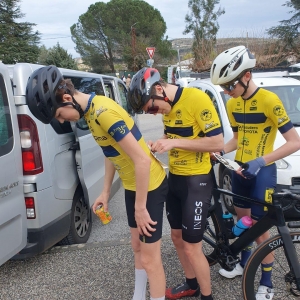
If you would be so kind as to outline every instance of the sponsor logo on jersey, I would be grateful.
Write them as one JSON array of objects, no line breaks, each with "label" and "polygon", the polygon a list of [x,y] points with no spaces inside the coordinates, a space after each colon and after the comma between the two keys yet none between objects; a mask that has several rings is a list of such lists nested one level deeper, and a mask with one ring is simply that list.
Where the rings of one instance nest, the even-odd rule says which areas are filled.
[{"label": "sponsor logo on jersey", "polygon": [[255,99],[251,101],[251,106],[256,106],[257,104],[257,99],[256,101]]},{"label": "sponsor logo on jersey", "polygon": [[171,150],[170,151],[170,155],[175,157],[178,158],[179,157],[178,152],[179,151],[173,149]]},{"label": "sponsor logo on jersey", "polygon": [[121,125],[123,126],[119,126],[110,131],[109,134],[113,137],[116,132],[120,132],[118,133],[123,134],[127,131],[124,129],[128,126],[126,125]]},{"label": "sponsor logo on jersey", "polygon": [[176,112],[176,116],[178,119],[182,118],[182,113],[180,109],[179,108]]},{"label": "sponsor logo on jersey", "polygon": [[243,146],[248,146],[249,144],[249,139],[245,137],[244,136],[241,140],[240,144],[245,145]]},{"label": "sponsor logo on jersey", "polygon": [[250,107],[250,111],[256,111],[257,109],[257,107]]},{"label": "sponsor logo on jersey", "polygon": [[283,123],[288,120],[288,117],[286,116],[283,117],[278,119],[278,125],[282,124]]},{"label": "sponsor logo on jersey", "polygon": [[104,108],[102,105],[97,111],[96,109],[96,115],[97,117],[102,113],[108,110],[106,109],[108,108]]},{"label": "sponsor logo on jersey", "polygon": [[206,124],[205,125],[205,130],[207,130],[211,128],[219,126],[219,124],[218,123],[214,123],[214,121],[210,122],[212,123]]},{"label": "sponsor logo on jersey", "polygon": [[208,121],[212,118],[212,114],[210,110],[206,109],[202,111],[200,115],[201,119],[204,121]]},{"label": "sponsor logo on jersey", "polygon": [[175,125],[179,125],[178,124],[182,125],[183,124],[182,120],[175,120]]},{"label": "sponsor logo on jersey", "polygon": [[252,150],[246,149],[245,148],[244,153],[245,153],[252,156]]},{"label": "sponsor logo on jersey", "polygon": [[183,160],[179,161],[174,161],[174,165],[187,165],[187,161],[186,160]]},{"label": "sponsor logo on jersey", "polygon": [[273,109],[273,113],[277,116],[279,116],[283,115],[284,112],[284,108],[280,105],[276,105]]},{"label": "sponsor logo on jersey", "polygon": [[107,140],[107,137],[103,136],[94,136],[95,141],[102,141]]}]

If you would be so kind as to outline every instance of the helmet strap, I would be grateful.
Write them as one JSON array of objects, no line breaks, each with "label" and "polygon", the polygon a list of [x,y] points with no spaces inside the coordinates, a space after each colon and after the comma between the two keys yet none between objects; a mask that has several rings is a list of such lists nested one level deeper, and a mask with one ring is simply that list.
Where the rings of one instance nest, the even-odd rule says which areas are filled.
[{"label": "helmet strap", "polygon": [[151,96],[152,99],[162,100],[166,102],[168,102],[171,107],[173,106],[173,102],[169,100],[169,99],[166,94],[162,86],[160,85],[162,89],[162,92],[163,96],[159,96],[155,95]]},{"label": "helmet strap", "polygon": [[241,96],[242,98],[246,93],[247,91],[249,86],[250,80],[248,81],[246,85],[239,79],[238,78],[239,83],[243,86],[244,90],[244,91]]},{"label": "helmet strap", "polygon": [[74,105],[73,103],[74,110],[75,108],[78,112],[80,116],[81,119],[84,115],[84,112],[81,107],[79,103],[75,100],[75,99],[71,94],[72,98]]}]

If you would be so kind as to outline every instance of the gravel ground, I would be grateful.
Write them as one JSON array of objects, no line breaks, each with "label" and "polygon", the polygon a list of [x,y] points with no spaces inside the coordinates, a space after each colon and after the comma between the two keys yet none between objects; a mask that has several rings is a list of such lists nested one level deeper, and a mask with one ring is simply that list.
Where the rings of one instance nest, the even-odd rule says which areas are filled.
[{"label": "gravel ground", "polygon": [[[104,300],[108,299],[117,300],[131,300],[134,287],[133,274],[133,256],[129,240],[130,236],[126,218],[124,202],[124,190],[122,186],[110,201],[109,210],[113,218],[112,222],[107,225],[102,225],[100,221],[96,218],[94,222],[92,232],[88,243],[84,245],[76,245],[65,247],[54,247],[43,254],[23,261],[9,261],[0,267],[0,300],[52,300],[69,299],[90,300],[97,299]],[[167,281],[167,286],[173,286],[181,282],[184,276],[173,245],[170,239],[170,231],[166,217],[164,217],[162,252]],[[219,266],[217,265],[211,268],[212,287],[215,300],[242,300],[241,289],[241,278],[231,280],[225,279],[218,274]],[[140,129],[147,140],[155,140],[162,135],[162,127],[161,116],[140,115]],[[167,154],[159,157],[167,164]],[[196,298],[184,298],[188,300],[192,300]]]}]

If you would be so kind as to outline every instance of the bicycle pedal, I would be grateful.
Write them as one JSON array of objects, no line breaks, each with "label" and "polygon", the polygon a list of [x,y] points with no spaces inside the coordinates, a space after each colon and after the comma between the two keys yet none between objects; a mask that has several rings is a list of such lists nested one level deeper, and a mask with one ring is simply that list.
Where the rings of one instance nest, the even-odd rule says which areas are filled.
[{"label": "bicycle pedal", "polygon": [[287,224],[289,228],[300,228],[300,221],[290,221],[292,222],[288,222]]}]

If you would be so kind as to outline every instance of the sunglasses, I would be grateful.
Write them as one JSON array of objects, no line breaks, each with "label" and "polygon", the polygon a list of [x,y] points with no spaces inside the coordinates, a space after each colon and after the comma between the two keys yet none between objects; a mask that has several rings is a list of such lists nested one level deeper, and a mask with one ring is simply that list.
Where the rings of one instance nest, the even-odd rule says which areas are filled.
[{"label": "sunglasses", "polygon": [[230,92],[234,90],[236,86],[239,82],[240,79],[239,78],[233,82],[226,84],[220,85],[220,86],[222,89],[227,91]]},{"label": "sunglasses", "polygon": [[156,100],[152,98],[152,106],[149,106],[146,112],[146,114],[154,114],[158,113],[159,107],[160,106],[154,106],[154,100]]}]

